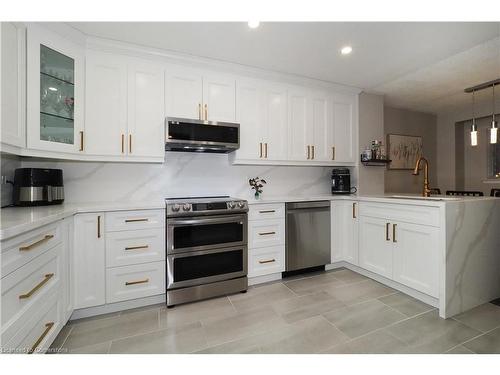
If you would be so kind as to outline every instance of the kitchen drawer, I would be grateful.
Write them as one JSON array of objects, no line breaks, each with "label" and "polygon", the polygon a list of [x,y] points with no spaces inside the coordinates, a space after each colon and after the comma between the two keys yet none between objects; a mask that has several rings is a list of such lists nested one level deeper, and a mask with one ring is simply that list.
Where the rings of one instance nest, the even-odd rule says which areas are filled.
[{"label": "kitchen drawer", "polygon": [[249,205],[248,220],[255,220],[270,219],[285,218],[285,203],[280,203],[278,204],[255,204]]},{"label": "kitchen drawer", "polygon": [[106,234],[106,267],[112,267],[153,262],[158,261],[165,260],[165,230],[161,228],[114,232],[110,232]]},{"label": "kitchen drawer", "polygon": [[8,352],[15,353],[29,353],[32,351],[35,353],[43,353],[49,348],[59,332],[63,324],[62,317],[62,307],[57,295],[52,295],[41,304],[35,313],[26,321],[22,321],[20,326],[10,340],[2,335],[2,349]]},{"label": "kitchen drawer", "polygon": [[2,249],[2,260],[1,264],[2,278],[14,271],[61,242],[61,222],[57,222],[25,233],[8,240],[2,241],[1,245]]},{"label": "kitchen drawer", "polygon": [[26,321],[28,317],[32,315],[47,298],[48,296],[59,293],[59,289],[61,277],[61,256],[62,244],[58,245],[2,279],[1,292],[1,298],[2,302],[1,311],[1,317],[2,329],[6,329],[19,320]]},{"label": "kitchen drawer", "polygon": [[285,218],[281,219],[250,221],[248,224],[249,228],[248,233],[249,242],[248,247],[251,249],[261,247],[265,247],[281,245],[285,245]]},{"label": "kitchen drawer", "polygon": [[165,270],[166,266],[164,261],[156,262],[143,264],[110,268],[106,269],[106,302],[111,303],[151,296],[165,293]]},{"label": "kitchen drawer", "polygon": [[432,226],[440,226],[440,213],[438,207],[428,207],[385,203],[367,202],[360,202],[359,207],[359,215],[364,216],[382,218],[391,221],[397,221]]},{"label": "kitchen drawer", "polygon": [[165,210],[145,210],[123,211],[109,212],[105,214],[105,228],[106,232],[133,230],[155,228],[165,228]]},{"label": "kitchen drawer", "polygon": [[285,245],[279,245],[281,246],[268,247],[248,250],[248,277],[253,277],[282,272],[285,270],[285,264],[284,260],[285,256]]}]

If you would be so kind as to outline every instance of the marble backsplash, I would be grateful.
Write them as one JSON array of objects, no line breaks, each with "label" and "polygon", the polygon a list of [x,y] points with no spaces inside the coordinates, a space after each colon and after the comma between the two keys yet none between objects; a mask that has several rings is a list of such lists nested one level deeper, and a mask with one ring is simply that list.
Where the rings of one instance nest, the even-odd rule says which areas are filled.
[{"label": "marble backsplash", "polygon": [[[229,195],[241,198],[252,199],[253,195],[248,184],[248,179],[258,176],[267,180],[267,184],[264,188],[264,196],[286,195],[326,194],[330,192],[331,180],[331,167],[261,166],[235,166],[230,164],[226,154],[167,153],[165,164],[83,162],[67,161],[56,161],[41,159],[22,159],[22,167],[59,168],[63,169],[66,203],[117,201],[148,201],[170,197],[193,196]],[[356,184],[354,175],[352,185]]]}]

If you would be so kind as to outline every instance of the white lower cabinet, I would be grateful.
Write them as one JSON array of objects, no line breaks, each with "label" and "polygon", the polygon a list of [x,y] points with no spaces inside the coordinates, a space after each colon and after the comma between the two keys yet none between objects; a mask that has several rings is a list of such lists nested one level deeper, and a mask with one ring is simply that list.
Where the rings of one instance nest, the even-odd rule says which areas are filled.
[{"label": "white lower cabinet", "polygon": [[248,246],[248,276],[249,278],[280,273],[285,270],[285,203],[277,204],[260,204],[250,205],[248,217],[249,217],[248,230],[249,241]]},{"label": "white lower cabinet", "polygon": [[76,309],[101,305],[105,303],[105,244],[103,226],[104,213],[90,213],[88,214],[79,214],[75,216],[74,251],[74,271],[73,275],[74,285],[74,304]]},{"label": "white lower cabinet", "polygon": [[331,208],[331,218],[332,234],[331,238],[332,242],[331,249],[331,262],[345,261],[358,266],[358,229],[359,225],[358,212],[358,202],[349,200],[343,201],[332,201]]},{"label": "white lower cabinet", "polygon": [[[394,216],[404,217],[407,210],[413,214],[407,216],[421,223],[424,218],[428,216],[428,212],[415,213],[414,207],[398,206],[397,210],[380,203],[380,211],[365,210],[359,219],[359,266],[363,268],[433,297],[438,298],[439,294],[438,289],[439,267],[438,261],[439,247],[438,239],[440,228],[436,226],[406,222],[398,220],[394,220]],[[384,206],[388,215],[369,216],[365,214],[375,212],[383,214]],[[374,203],[370,203],[370,208],[374,207]],[[428,210],[434,210],[431,206]]]},{"label": "white lower cabinet", "polygon": [[118,302],[165,293],[165,261],[156,262],[126,266],[109,268],[106,271],[106,302],[111,303]]}]

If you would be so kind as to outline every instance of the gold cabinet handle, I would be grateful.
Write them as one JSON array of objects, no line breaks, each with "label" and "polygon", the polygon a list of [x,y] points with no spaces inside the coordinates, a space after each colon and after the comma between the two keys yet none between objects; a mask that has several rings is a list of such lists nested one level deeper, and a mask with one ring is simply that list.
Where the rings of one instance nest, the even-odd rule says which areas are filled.
[{"label": "gold cabinet handle", "polygon": [[49,240],[55,237],[53,236],[55,235],[45,235],[43,238],[29,245],[25,246],[19,247],[19,251],[29,251],[40,245]]},{"label": "gold cabinet handle", "polygon": [[124,151],[124,134],[121,134],[121,152],[123,155]]},{"label": "gold cabinet handle", "polygon": [[136,219],[125,219],[125,223],[140,222],[147,222],[150,220],[147,218],[138,218]]},{"label": "gold cabinet handle", "polygon": [[84,132],[82,131],[78,132],[80,133],[80,147],[79,151],[84,151]]},{"label": "gold cabinet handle", "polygon": [[50,331],[51,330],[55,323],[53,322],[49,322],[45,324],[45,330],[32,346],[30,350],[29,349],[28,354],[30,354],[34,353],[37,348]]},{"label": "gold cabinet handle", "polygon": [[263,264],[275,262],[275,259],[271,259],[269,260],[261,260],[263,261],[259,260],[260,265],[261,264]]},{"label": "gold cabinet handle", "polygon": [[48,273],[50,274],[45,274],[44,279],[40,282],[28,292],[29,293],[19,295],[19,299],[25,299],[29,298],[42,287],[54,276],[54,273]]},{"label": "gold cabinet handle", "polygon": [[132,153],[132,134],[129,134],[129,153]]},{"label": "gold cabinet handle", "polygon": [[202,120],[202,107],[201,103],[198,104],[199,120]]},{"label": "gold cabinet handle", "polygon": [[396,228],[397,224],[393,224],[393,242],[395,243],[397,242],[396,237]]},{"label": "gold cabinet handle", "polygon": [[140,284],[147,283],[149,282],[149,278],[145,278],[147,279],[133,281],[129,281],[125,282],[125,284],[126,286]]},{"label": "gold cabinet handle", "polygon": [[390,223],[386,223],[386,241],[390,241],[389,232]]},{"label": "gold cabinet handle", "polygon": [[277,211],[273,210],[260,210],[259,213],[274,213]]},{"label": "gold cabinet handle", "polygon": [[356,216],[356,203],[354,203],[356,202],[352,203],[352,218],[354,218],[355,220]]},{"label": "gold cabinet handle", "polygon": [[315,155],[315,146],[313,145],[311,146],[312,152],[312,158],[314,161]]},{"label": "gold cabinet handle", "polygon": [[208,121],[208,106],[206,103],[204,106],[204,110],[205,120]]},{"label": "gold cabinet handle", "polygon": [[265,145],[265,158],[268,158],[268,146],[267,142],[263,145]]},{"label": "gold cabinet handle", "polygon": [[274,231],[270,232],[262,232],[258,234],[262,236],[267,235],[273,235],[277,233]]},{"label": "gold cabinet handle", "polygon": [[263,146],[262,142],[259,143],[260,147],[259,145],[260,149],[260,156],[258,157],[262,158],[263,156],[263,149],[262,145]]},{"label": "gold cabinet handle", "polygon": [[125,247],[125,250],[132,250],[145,249],[149,248],[149,245],[140,245],[142,246],[137,246]]},{"label": "gold cabinet handle", "polygon": [[335,160],[335,148],[336,147],[332,146],[332,160]]},{"label": "gold cabinet handle", "polygon": [[311,146],[307,145],[307,160],[310,160],[310,147]]},{"label": "gold cabinet handle", "polygon": [[101,238],[101,217],[99,214],[97,217],[97,238]]}]

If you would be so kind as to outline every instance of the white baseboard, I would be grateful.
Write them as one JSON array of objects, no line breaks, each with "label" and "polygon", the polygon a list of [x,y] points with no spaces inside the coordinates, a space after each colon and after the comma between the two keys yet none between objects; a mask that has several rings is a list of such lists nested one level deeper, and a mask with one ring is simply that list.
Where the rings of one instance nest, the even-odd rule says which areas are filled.
[{"label": "white baseboard", "polygon": [[432,306],[438,308],[439,306],[439,300],[435,298],[420,292],[406,286],[362,268],[344,261],[340,261],[332,264],[326,265],[324,269],[329,270],[336,269],[344,267],[383,284],[387,286],[397,290],[414,298]]},{"label": "white baseboard", "polygon": [[275,273],[273,274],[267,275],[249,278],[248,281],[248,285],[255,285],[268,282],[279,280],[283,277],[281,273]]},{"label": "white baseboard", "polygon": [[78,319],[121,311],[146,306],[163,303],[164,305],[166,302],[166,294],[161,294],[159,295],[153,296],[126,301],[92,307],[75,310],[72,314],[69,320],[73,320]]}]

